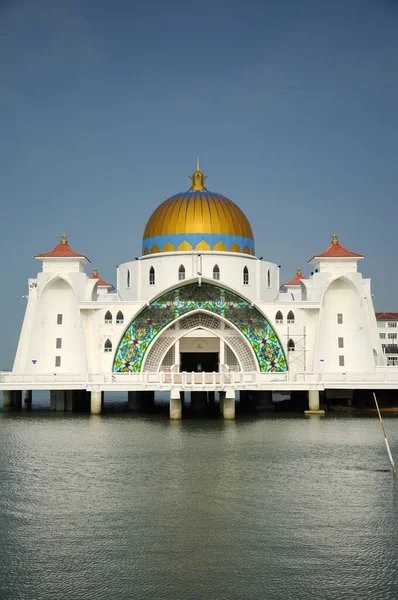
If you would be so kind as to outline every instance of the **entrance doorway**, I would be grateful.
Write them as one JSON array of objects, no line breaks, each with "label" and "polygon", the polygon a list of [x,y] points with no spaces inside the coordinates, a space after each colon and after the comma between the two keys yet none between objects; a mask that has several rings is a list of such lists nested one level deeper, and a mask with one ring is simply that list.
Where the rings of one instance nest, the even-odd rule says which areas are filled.
[{"label": "entrance doorway", "polygon": [[181,358],[181,371],[192,372],[219,372],[219,353],[215,352],[183,352],[180,354]]}]

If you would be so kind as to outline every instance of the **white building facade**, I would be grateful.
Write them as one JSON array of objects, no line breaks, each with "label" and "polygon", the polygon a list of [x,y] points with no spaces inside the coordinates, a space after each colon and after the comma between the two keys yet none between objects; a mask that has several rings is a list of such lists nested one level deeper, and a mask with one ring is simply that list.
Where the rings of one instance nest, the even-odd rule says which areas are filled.
[{"label": "white building facade", "polygon": [[116,288],[101,279],[96,270],[91,276],[84,272],[90,260],[71,248],[65,236],[52,251],[35,256],[42,264],[42,270],[35,279],[29,279],[29,297],[13,369],[14,383],[20,377],[33,382],[48,375],[48,387],[63,379],[90,382],[92,413],[101,411],[100,393],[114,384],[130,392],[131,402],[141,393],[170,389],[170,416],[181,418],[181,392],[195,389],[219,393],[225,418],[233,418],[235,391],[268,392],[274,389],[293,389],[296,384],[309,391],[311,410],[319,410],[319,392],[330,373],[341,379],[349,374],[363,375],[376,374],[386,363],[372,301],[370,280],[362,277],[357,265],[364,257],[343,247],[335,235],[327,249],[310,259],[312,275],[305,279],[300,269],[294,278],[281,286],[279,266],[255,255],[254,236],[247,218],[235,203],[219,194],[208,191],[204,185],[205,178],[198,165],[193,175],[191,189],[171,197],[157,208],[146,225],[141,256],[119,265],[116,275]]}]

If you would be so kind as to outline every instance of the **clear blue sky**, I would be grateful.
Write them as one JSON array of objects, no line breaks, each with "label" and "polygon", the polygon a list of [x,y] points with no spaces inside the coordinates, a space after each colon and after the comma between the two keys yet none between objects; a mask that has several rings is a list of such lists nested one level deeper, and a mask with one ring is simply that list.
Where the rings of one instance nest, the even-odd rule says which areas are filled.
[{"label": "clear blue sky", "polygon": [[398,141],[398,0],[206,0],[197,3],[175,0],[0,0],[0,174],[2,275],[0,368],[11,368],[25,308],[28,276],[35,276],[40,266],[33,255],[53,248],[65,230],[72,248],[87,255],[106,280],[115,282],[115,266],[140,254],[142,233],[148,216],[163,199],[187,188],[198,154],[210,188],[232,198],[245,212],[254,228],[257,255],[282,265],[282,279],[290,279],[299,265],[309,275],[308,259],[329,245],[332,232],[337,232],[343,245],[366,256],[360,268],[372,281],[376,310],[398,311],[397,243]]}]

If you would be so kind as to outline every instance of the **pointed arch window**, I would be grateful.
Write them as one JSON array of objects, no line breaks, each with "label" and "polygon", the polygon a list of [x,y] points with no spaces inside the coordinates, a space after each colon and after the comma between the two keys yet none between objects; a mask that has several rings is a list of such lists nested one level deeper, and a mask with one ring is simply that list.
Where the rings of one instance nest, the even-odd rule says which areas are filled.
[{"label": "pointed arch window", "polygon": [[268,269],[267,274],[267,285],[269,289],[271,286],[271,276],[270,269]]},{"label": "pointed arch window", "polygon": [[288,341],[288,351],[290,352],[295,350],[295,344],[293,340],[293,339],[290,338]]},{"label": "pointed arch window", "polygon": [[155,285],[155,270],[153,266],[152,265],[149,271],[149,285]]},{"label": "pointed arch window", "polygon": [[181,280],[185,280],[185,267],[182,265],[181,264],[178,270],[178,278],[181,282]]},{"label": "pointed arch window", "polygon": [[247,266],[245,266],[243,270],[243,285],[248,285],[249,283],[249,272]]},{"label": "pointed arch window", "polygon": [[123,324],[124,322],[124,316],[122,312],[123,311],[119,311],[116,316],[116,324]]},{"label": "pointed arch window", "polygon": [[131,276],[130,271],[128,268],[127,270],[126,283],[126,287],[129,288],[130,288],[131,282]]},{"label": "pointed arch window", "polygon": [[295,317],[293,311],[289,311],[288,315],[287,316],[287,323],[290,324],[294,324],[295,322]]},{"label": "pointed arch window", "polygon": [[105,341],[104,348],[104,352],[112,352],[112,343],[109,338]]},{"label": "pointed arch window", "polygon": [[279,324],[283,324],[283,315],[281,311],[277,311],[275,318],[276,323]]},{"label": "pointed arch window", "polygon": [[218,265],[216,263],[213,268],[213,279],[216,280],[220,280],[220,269]]},{"label": "pointed arch window", "polygon": [[105,324],[112,324],[112,313],[109,311],[107,311],[105,315]]}]

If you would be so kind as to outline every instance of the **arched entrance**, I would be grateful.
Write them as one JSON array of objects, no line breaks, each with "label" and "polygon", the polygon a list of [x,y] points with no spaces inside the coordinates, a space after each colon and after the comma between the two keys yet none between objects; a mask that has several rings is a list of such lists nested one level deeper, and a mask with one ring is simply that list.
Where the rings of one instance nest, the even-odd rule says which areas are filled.
[{"label": "arched entrance", "polygon": [[[287,363],[284,351],[276,332],[263,314],[246,299],[231,291],[206,282],[187,284],[166,292],[155,299],[135,316],[125,331],[116,351],[113,366],[113,372],[142,372],[146,355],[161,332],[167,328],[171,328],[180,318],[191,313],[193,318],[196,312],[212,313],[227,323],[243,337],[250,348],[250,353],[255,359],[253,364],[257,370],[264,372],[279,372],[287,370]],[[167,352],[166,340],[163,341],[163,352]]]}]

